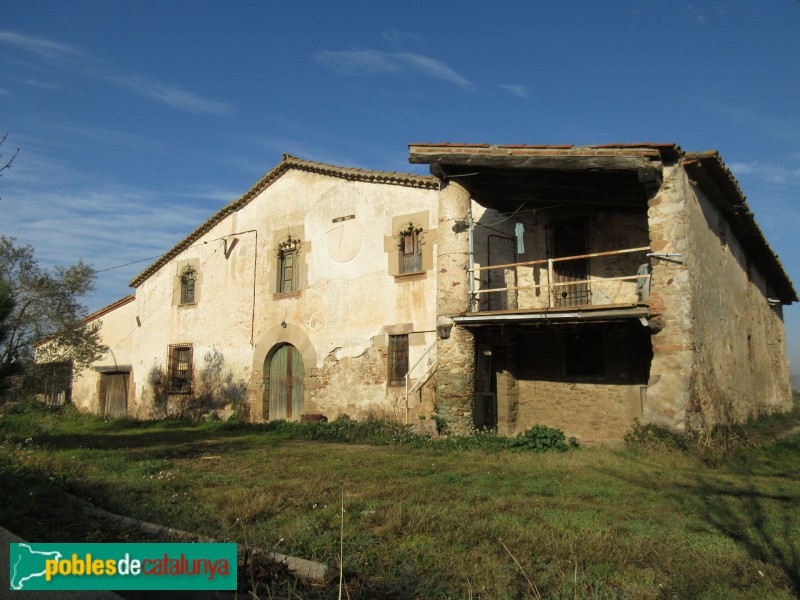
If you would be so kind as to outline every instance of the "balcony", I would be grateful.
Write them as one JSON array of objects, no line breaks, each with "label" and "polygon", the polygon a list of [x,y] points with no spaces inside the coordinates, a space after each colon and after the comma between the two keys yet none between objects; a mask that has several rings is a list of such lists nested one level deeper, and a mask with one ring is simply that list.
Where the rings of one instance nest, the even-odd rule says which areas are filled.
[{"label": "balcony", "polygon": [[473,265],[470,310],[454,318],[457,323],[464,325],[476,325],[503,322],[548,321],[557,322],[586,321],[603,321],[634,318],[643,319],[649,316],[649,246],[639,247],[484,266]]}]

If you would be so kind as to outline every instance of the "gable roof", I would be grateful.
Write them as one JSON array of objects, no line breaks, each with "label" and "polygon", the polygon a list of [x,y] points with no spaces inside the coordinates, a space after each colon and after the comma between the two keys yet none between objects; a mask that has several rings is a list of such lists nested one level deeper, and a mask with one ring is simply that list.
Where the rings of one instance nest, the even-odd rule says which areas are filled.
[{"label": "gable roof", "polygon": [[304,171],[354,181],[404,186],[425,189],[438,189],[439,181],[436,177],[393,172],[379,171],[336,166],[318,162],[304,160],[285,154],[281,162],[267,173],[249,190],[239,198],[226,205],[133,279],[130,283],[130,287],[137,287],[172,259],[186,249],[226,217],[244,207],[281,177],[285,173],[290,170]]},{"label": "gable roof", "polygon": [[688,175],[694,179],[711,202],[725,216],[737,238],[770,283],[782,303],[787,304],[798,301],[798,296],[778,257],[769,245],[763,233],[755,220],[754,214],[750,209],[736,179],[724,163],[716,150],[686,153],[683,163]]}]

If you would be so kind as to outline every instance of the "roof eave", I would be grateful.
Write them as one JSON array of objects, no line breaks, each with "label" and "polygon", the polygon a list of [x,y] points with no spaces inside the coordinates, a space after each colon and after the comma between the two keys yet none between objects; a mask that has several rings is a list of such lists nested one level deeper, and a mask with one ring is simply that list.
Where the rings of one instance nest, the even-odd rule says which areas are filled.
[{"label": "roof eave", "polygon": [[773,251],[756,221],[754,214],[750,209],[736,179],[727,167],[716,150],[686,153],[683,162],[684,168],[700,187],[706,196],[727,219],[740,242],[750,254],[776,292],[782,304],[787,305],[798,301],[797,293],[777,254]]},{"label": "roof eave", "polygon": [[191,246],[194,242],[229,215],[244,207],[290,169],[316,173],[356,181],[406,186],[424,189],[438,189],[439,180],[433,177],[394,172],[376,171],[347,167],[343,167],[300,159],[284,153],[282,161],[266,174],[242,196],[223,207],[156,261],[150,265],[130,282],[131,287],[137,288],[152,275],[176,256]]}]

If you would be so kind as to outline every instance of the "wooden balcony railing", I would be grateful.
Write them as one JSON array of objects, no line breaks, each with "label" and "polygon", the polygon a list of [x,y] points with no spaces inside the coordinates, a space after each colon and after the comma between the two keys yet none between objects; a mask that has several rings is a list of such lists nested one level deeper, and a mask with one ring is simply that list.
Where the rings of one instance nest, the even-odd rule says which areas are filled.
[{"label": "wooden balcony railing", "polygon": [[[614,276],[590,275],[587,262],[585,276],[576,278],[573,271],[569,277],[559,276],[558,264],[571,261],[584,261],[637,253],[643,254],[642,263],[645,263],[646,253],[650,252],[649,246],[627,249],[599,252],[563,257],[533,260],[497,265],[474,267],[473,276],[479,287],[473,291],[472,306],[473,312],[481,295],[488,294],[533,291],[535,301],[525,303],[531,306],[517,306],[518,309],[535,309],[565,306],[593,305],[590,286],[602,288],[608,283],[615,282],[636,281],[637,285],[631,288],[620,303],[636,304],[646,298],[646,293],[641,293],[646,287],[649,292],[649,274],[640,272]],[[540,279],[546,275],[546,282],[522,284],[496,288],[486,288],[480,286],[485,282],[479,277],[480,272],[501,269],[514,269],[515,280],[519,268],[541,266],[545,265],[546,269],[540,269]],[[559,289],[570,290],[570,298],[566,304],[558,293]],[[581,289],[580,295],[573,292],[577,289]],[[608,302],[600,302],[597,304],[611,304]],[[567,297],[567,293],[563,291],[562,296]],[[546,305],[543,297],[546,293]]]}]

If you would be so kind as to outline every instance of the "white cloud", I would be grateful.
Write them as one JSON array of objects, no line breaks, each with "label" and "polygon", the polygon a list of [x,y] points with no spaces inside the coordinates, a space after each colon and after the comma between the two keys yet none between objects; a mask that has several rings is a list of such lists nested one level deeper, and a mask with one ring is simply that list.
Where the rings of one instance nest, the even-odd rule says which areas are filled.
[{"label": "white cloud", "polygon": [[132,75],[121,75],[107,74],[100,77],[106,81],[120,88],[131,90],[141,95],[164,103],[172,107],[196,113],[221,115],[230,114],[234,110],[230,104],[206,99],[180,88],[173,84],[166,84],[155,81],[142,76]]},{"label": "white cloud", "polygon": [[793,185],[800,184],[800,166],[794,166],[780,165],[758,161],[753,161],[749,162],[740,162],[732,163],[728,166],[735,176],[749,176],[770,184],[779,185]]},{"label": "white cloud", "polygon": [[61,85],[57,83],[32,79],[17,79],[11,78],[12,80],[27,86],[56,91],[63,89]]},{"label": "white cloud", "polygon": [[[41,264],[47,266],[72,264],[81,259],[101,270],[157,256],[167,251],[235,196],[222,198],[223,190],[181,189],[174,193],[168,190],[155,190],[111,183],[75,170],[41,152],[31,150],[21,154],[12,171],[2,178],[3,185],[0,205],[3,215],[3,234],[17,238],[19,245],[32,245]],[[128,282],[148,265],[150,260],[103,272],[98,278],[97,290],[90,302],[93,310],[129,293]],[[189,196],[206,202],[185,202]]]},{"label": "white cloud", "polygon": [[800,120],[796,118],[791,119],[772,116],[766,112],[759,112],[748,110],[721,102],[711,100],[702,104],[712,115],[725,117],[730,123],[743,128],[778,139],[792,142],[796,142],[797,138],[796,132],[800,126]]},{"label": "white cloud", "polygon": [[62,61],[75,58],[87,59],[88,57],[77,47],[67,43],[58,42],[44,38],[29,36],[11,31],[0,31],[0,42],[12,45],[31,53],[35,54],[50,61]]},{"label": "white cloud", "polygon": [[398,50],[403,47],[405,42],[410,42],[416,45],[420,45],[422,42],[421,38],[415,34],[411,34],[397,30],[393,30],[388,32],[383,32],[382,37],[390,43],[394,48]]},{"label": "white cloud", "polygon": [[[0,42],[35,55],[63,69],[68,69],[83,76],[103,81],[118,88],[130,90],[141,96],[158,101],[178,109],[203,114],[225,115],[233,111],[233,107],[228,103],[205,99],[174,84],[161,82],[140,75],[125,73],[109,63],[94,58],[72,44],[59,42],[45,38],[29,36],[11,31],[0,31]],[[31,85],[37,84],[31,80],[24,83]]]},{"label": "white cloud", "polygon": [[499,87],[507,92],[512,95],[516,96],[520,98],[529,98],[529,89],[528,87],[516,84],[500,84]]},{"label": "white cloud", "polygon": [[420,74],[449,82],[463,89],[473,89],[471,82],[440,60],[418,54],[407,52],[387,52],[370,49],[355,49],[342,51],[322,51],[314,54],[314,58],[321,64],[335,73],[350,76],[366,76],[378,74]]}]

